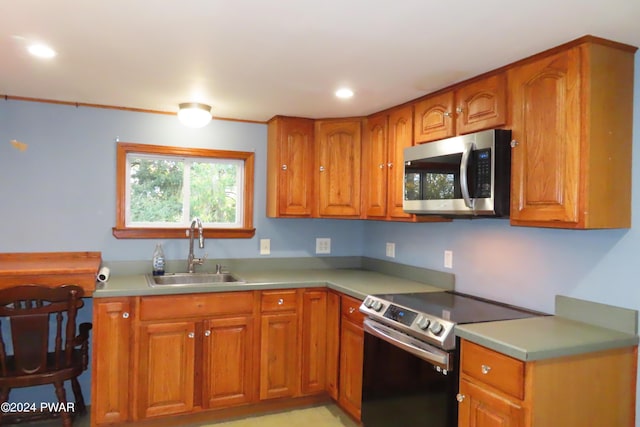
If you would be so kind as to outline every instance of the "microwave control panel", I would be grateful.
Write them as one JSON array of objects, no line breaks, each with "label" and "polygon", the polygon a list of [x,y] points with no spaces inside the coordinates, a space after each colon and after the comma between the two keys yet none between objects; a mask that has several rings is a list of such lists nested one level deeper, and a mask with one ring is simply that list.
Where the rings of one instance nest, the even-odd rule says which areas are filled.
[{"label": "microwave control panel", "polygon": [[475,170],[475,192],[474,196],[477,198],[489,198],[493,195],[491,194],[492,184],[491,157],[491,149],[487,149],[474,150]]}]

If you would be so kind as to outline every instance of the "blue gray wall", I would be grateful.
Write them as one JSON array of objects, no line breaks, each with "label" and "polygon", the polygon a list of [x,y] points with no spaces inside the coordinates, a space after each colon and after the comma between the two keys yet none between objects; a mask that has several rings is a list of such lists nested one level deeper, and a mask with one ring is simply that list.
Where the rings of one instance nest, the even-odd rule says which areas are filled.
[{"label": "blue gray wall", "polygon": [[[182,127],[174,116],[7,100],[0,100],[0,252],[59,251],[100,251],[106,261],[149,260],[156,242],[148,240],[116,240],[110,232],[115,222],[115,138],[129,142],[256,151],[255,238],[246,240],[224,239],[206,242],[209,258],[259,258],[259,238],[271,238],[272,257],[295,257],[314,256],[315,237],[332,238],[332,255],[359,255],[388,260],[385,256],[385,242],[395,242],[397,262],[443,271],[443,250],[453,250],[453,269],[457,290],[549,312],[553,312],[553,297],[559,294],[640,310],[640,261],[640,239],[636,214],[631,229],[582,231],[513,227],[505,220],[457,220],[451,223],[425,224],[388,223],[373,221],[269,219],[265,217],[266,159],[266,125],[216,120],[203,129],[195,130]],[[634,165],[640,164],[640,89],[637,82],[634,95]],[[187,240],[166,240],[164,244],[167,259],[186,259]],[[640,171],[634,167],[633,212],[640,212]],[[28,149],[22,153],[10,145],[12,138],[28,144]],[[640,81],[640,63],[636,55],[636,82]],[[88,377],[85,373],[85,395],[89,394]],[[83,315],[90,319],[90,310]]]}]

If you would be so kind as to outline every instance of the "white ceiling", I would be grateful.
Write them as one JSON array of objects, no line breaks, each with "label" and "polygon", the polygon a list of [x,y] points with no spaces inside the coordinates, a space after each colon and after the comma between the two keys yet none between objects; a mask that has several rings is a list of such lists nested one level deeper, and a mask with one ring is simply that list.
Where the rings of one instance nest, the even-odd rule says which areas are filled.
[{"label": "white ceiling", "polygon": [[[5,95],[175,112],[180,102],[198,101],[213,105],[215,117],[264,121],[278,114],[316,118],[366,115],[415,98],[442,87],[588,34],[640,46],[640,0],[483,0],[153,0],[0,0],[0,95]],[[30,41],[48,42],[59,54],[51,60],[37,60],[26,53],[25,46]],[[344,84],[353,88],[355,97],[346,101],[335,98],[333,92]]]}]

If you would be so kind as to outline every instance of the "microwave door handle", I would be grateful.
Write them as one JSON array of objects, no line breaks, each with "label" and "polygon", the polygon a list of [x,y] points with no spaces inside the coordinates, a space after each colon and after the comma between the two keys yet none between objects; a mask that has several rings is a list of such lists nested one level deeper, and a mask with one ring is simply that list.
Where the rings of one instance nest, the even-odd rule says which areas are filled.
[{"label": "microwave door handle", "polygon": [[474,208],[474,201],[470,197],[467,178],[467,172],[469,156],[474,148],[474,143],[470,143],[466,145],[462,157],[460,165],[460,183],[462,196],[466,207],[473,210]]}]

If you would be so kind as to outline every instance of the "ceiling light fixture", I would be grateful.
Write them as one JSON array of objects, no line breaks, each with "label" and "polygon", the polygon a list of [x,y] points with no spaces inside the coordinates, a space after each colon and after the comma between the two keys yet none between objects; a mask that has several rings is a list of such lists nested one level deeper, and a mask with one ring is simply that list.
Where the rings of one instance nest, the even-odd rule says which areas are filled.
[{"label": "ceiling light fixture", "polygon": [[188,127],[195,128],[203,127],[208,124],[212,117],[211,112],[211,106],[200,103],[181,103],[179,106],[178,117],[181,123]]},{"label": "ceiling light fixture", "polygon": [[41,58],[45,58],[46,59],[55,57],[57,53],[50,47],[43,44],[33,44],[28,47],[28,52],[34,56]]},{"label": "ceiling light fixture", "polygon": [[342,99],[348,99],[352,97],[353,97],[354,93],[351,89],[347,88],[340,88],[342,89],[338,89],[335,93],[335,96]]}]

